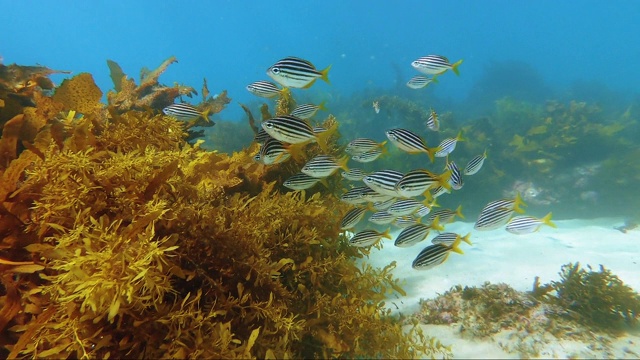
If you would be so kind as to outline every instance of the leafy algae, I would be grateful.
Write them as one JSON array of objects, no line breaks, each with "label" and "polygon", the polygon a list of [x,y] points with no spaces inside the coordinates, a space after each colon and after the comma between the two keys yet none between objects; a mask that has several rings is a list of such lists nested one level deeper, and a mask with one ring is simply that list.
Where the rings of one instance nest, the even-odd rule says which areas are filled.
[{"label": "leafy algae", "polygon": [[[0,168],[0,268],[0,309],[1,354],[6,357],[165,358],[403,357],[451,355],[448,349],[415,327],[405,334],[400,323],[383,304],[389,294],[404,292],[391,274],[394,264],[382,269],[356,264],[367,252],[350,246],[335,226],[346,207],[328,192],[321,190],[307,196],[297,192],[283,193],[276,187],[279,169],[268,169],[254,162],[248,149],[229,154],[203,150],[201,141],[189,145],[184,124],[148,108],[156,100],[180,96],[181,89],[157,86],[157,77],[174,59],[170,58],[157,71],[147,74],[139,87],[123,76],[119,92],[109,92],[109,106],[99,104],[94,91],[71,91],[69,96],[50,97],[36,93],[37,105],[21,110],[34,119],[30,135],[6,131],[1,140],[7,150]],[[85,74],[81,89],[93,89]]]}]

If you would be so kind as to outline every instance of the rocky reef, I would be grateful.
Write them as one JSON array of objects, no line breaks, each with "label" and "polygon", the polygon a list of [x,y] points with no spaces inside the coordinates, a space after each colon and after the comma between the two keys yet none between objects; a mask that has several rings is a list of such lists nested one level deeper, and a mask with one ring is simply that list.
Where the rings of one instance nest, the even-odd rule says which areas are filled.
[{"label": "rocky reef", "polygon": [[[176,59],[170,58],[154,71],[144,71],[137,85],[115,63],[109,63],[115,88],[107,94],[108,104],[101,103],[102,93],[89,74],[79,74],[56,87],[46,79],[51,70],[1,65],[0,107],[0,358],[311,358],[346,357],[405,358],[421,356],[450,356],[450,350],[414,326],[408,333],[384,305],[389,295],[405,293],[391,273],[395,263],[380,269],[356,261],[368,255],[366,250],[349,246],[336,225],[346,209],[327,189],[310,194],[281,191],[276,180],[291,174],[286,166],[268,168],[252,161],[251,148],[229,154],[204,150],[200,141],[190,144],[188,130],[203,124],[188,124],[163,115],[159,110],[181,96],[193,95],[193,88],[179,85],[170,88],[157,82],[160,75]],[[229,101],[225,93],[209,98],[205,83],[199,110],[221,111]],[[8,86],[19,69],[30,90]]]}]

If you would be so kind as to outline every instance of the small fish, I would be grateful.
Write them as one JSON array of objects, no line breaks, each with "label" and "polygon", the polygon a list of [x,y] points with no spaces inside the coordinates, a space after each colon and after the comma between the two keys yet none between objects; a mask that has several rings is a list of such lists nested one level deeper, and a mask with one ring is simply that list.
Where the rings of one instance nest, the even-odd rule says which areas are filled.
[{"label": "small fish", "polygon": [[432,244],[442,244],[447,246],[451,246],[455,241],[459,239],[465,242],[470,245],[473,245],[469,239],[471,233],[469,233],[463,237],[458,234],[450,232],[446,232],[438,235],[431,240]]},{"label": "small fish", "polygon": [[326,140],[332,133],[332,129],[318,134],[314,133],[313,129],[307,121],[290,115],[281,116],[269,119],[262,122],[262,128],[272,137],[283,142],[294,144],[305,144],[311,142],[317,142],[320,148],[326,153],[328,152]]},{"label": "small fish", "polygon": [[511,209],[503,207],[493,207],[495,208],[483,209],[481,212],[474,226],[474,229],[482,231],[494,230],[503,226],[506,225],[512,216],[514,211]]},{"label": "small fish", "polygon": [[387,142],[386,140],[380,143],[372,139],[366,138],[358,138],[349,142],[345,149],[346,154],[355,155],[362,154],[375,149],[382,149]]},{"label": "small fish", "polygon": [[280,60],[267,69],[267,75],[284,87],[301,88],[308,88],[319,78],[329,83],[328,75],[331,65],[319,72],[311,62],[297,57],[287,57]]},{"label": "small fish", "polygon": [[455,138],[448,138],[443,140],[438,147],[438,151],[435,153],[435,157],[446,157],[455,150],[457,142],[466,140],[462,136],[462,132],[461,130]]},{"label": "small fish", "polygon": [[544,224],[554,228],[556,228],[556,226],[551,220],[552,213],[550,211],[547,215],[540,219],[530,216],[522,216],[514,217],[508,222],[506,226],[506,230],[514,234],[526,234],[538,231],[540,227]]},{"label": "small fish", "polygon": [[331,175],[340,168],[346,171],[349,170],[346,165],[349,158],[347,155],[342,158],[337,160],[333,157],[328,155],[317,155],[305,164],[301,170],[301,172],[313,177],[319,178],[323,178],[327,177]]},{"label": "small fish", "polygon": [[360,207],[356,207],[347,212],[344,216],[341,222],[340,229],[345,230],[353,228],[356,224],[360,222],[364,216],[364,215],[368,208]]},{"label": "small fish", "polygon": [[410,198],[423,194],[435,186],[442,186],[450,189],[448,182],[451,175],[451,171],[447,171],[441,175],[437,175],[425,169],[417,169],[407,172],[396,184],[396,191],[400,196]]},{"label": "small fish", "polygon": [[363,193],[363,197],[366,201],[374,203],[387,201],[393,198],[394,197],[389,195],[383,194],[381,194],[377,192],[372,189],[368,189],[371,191]]},{"label": "small fish", "polygon": [[460,60],[453,64],[451,64],[447,58],[443,56],[437,55],[426,55],[428,56],[421,57],[411,63],[414,68],[420,72],[427,75],[440,75],[448,70],[452,70],[456,75],[459,75],[458,67],[462,62],[464,60]]},{"label": "small fish", "polygon": [[380,112],[380,108],[379,101],[373,101],[372,106],[376,114],[378,114]]},{"label": "small fish", "polygon": [[458,239],[450,246],[439,244],[430,245],[423,249],[412,263],[412,267],[417,270],[426,270],[432,268],[445,262],[451,251],[463,254],[463,252],[458,247],[460,240]]},{"label": "small fish", "polygon": [[397,237],[395,241],[394,245],[398,247],[409,247],[414,245],[424,240],[428,235],[431,229],[441,228],[436,221],[433,226],[431,226],[419,223],[409,226],[403,229]]},{"label": "small fish", "polygon": [[208,116],[210,110],[208,109],[202,112],[193,106],[189,104],[185,103],[176,103],[178,104],[173,104],[166,107],[162,110],[165,115],[176,118],[177,120],[184,121],[190,121],[195,120],[199,118],[204,118],[207,122],[211,122]]},{"label": "small fish", "polygon": [[429,117],[426,122],[426,126],[429,130],[437,132],[439,131],[440,124],[439,122],[437,113],[432,109],[431,109]]},{"label": "small fish", "polygon": [[350,158],[357,162],[364,163],[368,163],[374,161],[379,158],[383,154],[384,150],[379,148],[374,149],[360,154],[354,155]]},{"label": "small fish", "polygon": [[273,98],[278,96],[284,91],[275,84],[268,81],[256,81],[246,86],[246,89],[251,93],[257,96],[265,98]]},{"label": "small fish", "polygon": [[291,113],[292,116],[298,117],[302,119],[308,119],[312,117],[320,110],[326,110],[324,100],[320,105],[310,104],[302,104],[297,106]]},{"label": "small fish", "polygon": [[402,199],[396,201],[387,211],[392,214],[398,216],[411,215],[422,206],[426,206],[425,202],[420,202],[414,199]]},{"label": "small fish", "polygon": [[461,171],[453,161],[449,162],[447,158],[446,167],[446,169],[450,171],[451,175],[449,179],[449,185],[450,183],[452,189],[455,190],[459,190],[463,187],[464,183],[463,177]]},{"label": "small fish", "polygon": [[364,196],[370,193],[374,193],[376,192],[367,186],[359,186],[361,187],[356,187],[349,190],[341,196],[340,200],[347,203],[352,204],[358,204],[367,202],[369,200]]},{"label": "small fish", "polygon": [[315,178],[303,173],[298,173],[285,180],[283,184],[286,187],[293,190],[303,190],[308,189],[312,187],[323,179]]},{"label": "small fish", "polygon": [[395,226],[403,229],[421,222],[420,219],[418,219],[412,216],[399,216],[391,223]]},{"label": "small fish", "polygon": [[420,136],[409,130],[397,128],[399,129],[395,129],[387,130],[386,133],[387,138],[398,148],[409,153],[415,153],[426,152],[433,163],[434,158],[434,154],[441,150],[438,148],[428,148],[426,143]]},{"label": "small fish", "polygon": [[433,204],[431,206],[421,205],[413,214],[413,216],[417,218],[422,218],[430,213],[431,209],[435,206],[437,205]]},{"label": "small fish", "polygon": [[455,211],[448,209],[441,209],[431,212],[428,217],[426,223],[431,223],[435,221],[435,220],[439,218],[441,224],[447,224],[451,223],[455,220],[455,216],[465,219],[462,213],[462,207],[460,204]]},{"label": "small fish", "polygon": [[394,170],[381,170],[372,173],[364,177],[362,181],[368,186],[375,191],[381,194],[392,196],[394,197],[398,196],[398,192],[396,190],[396,185],[399,180],[402,179],[403,175],[402,173]]},{"label": "small fish", "polygon": [[388,199],[383,201],[377,201],[372,204],[373,208],[378,211],[386,210],[394,204],[397,200],[397,198],[392,197]]},{"label": "small fish", "polygon": [[390,229],[388,229],[384,232],[381,233],[375,230],[368,229],[360,231],[353,236],[349,241],[349,245],[357,247],[365,247],[370,246],[374,244],[383,238],[391,239],[390,233]]},{"label": "small fish", "polygon": [[260,128],[258,132],[258,133],[255,134],[254,141],[255,141],[260,144],[261,144],[265,143],[268,139],[272,139],[272,137],[262,128]]},{"label": "small fish", "polygon": [[351,168],[347,171],[345,171],[341,172],[342,177],[350,181],[361,181],[367,174],[362,169],[356,168]]},{"label": "small fish", "polygon": [[415,76],[409,80],[406,84],[406,86],[412,89],[420,89],[425,87],[428,85],[432,82],[434,82],[432,78],[430,78],[423,76],[421,76],[417,75],[419,76]]},{"label": "small fish", "polygon": [[491,201],[482,209],[481,213],[485,211],[485,210],[489,210],[497,208],[503,208],[514,211],[518,213],[524,213],[524,210],[520,207],[522,206],[526,207],[527,205],[521,198],[519,192],[514,199],[500,199]]},{"label": "small fish", "polygon": [[261,147],[258,153],[254,156],[254,160],[255,160],[266,165],[269,165],[281,163],[287,160],[291,157],[286,148],[281,142],[273,138],[269,138]]},{"label": "small fish", "polygon": [[383,225],[388,224],[394,221],[396,217],[396,216],[393,215],[383,210],[382,211],[378,211],[373,214],[369,217],[368,221],[378,225]]},{"label": "small fish", "polygon": [[464,170],[464,175],[473,175],[477,173],[481,168],[484,162],[487,157],[487,151],[485,150],[483,154],[475,156],[474,158],[469,161]]}]

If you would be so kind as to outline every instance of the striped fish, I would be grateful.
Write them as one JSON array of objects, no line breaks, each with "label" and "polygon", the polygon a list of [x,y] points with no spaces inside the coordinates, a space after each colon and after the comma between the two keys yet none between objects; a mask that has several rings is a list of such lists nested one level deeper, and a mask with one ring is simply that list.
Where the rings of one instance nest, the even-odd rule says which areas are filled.
[{"label": "striped fish", "polygon": [[325,106],[325,101],[318,105],[312,104],[302,104],[297,106],[291,113],[292,116],[298,117],[302,119],[308,119],[312,117],[320,110],[326,110]]},{"label": "striped fish", "polygon": [[432,109],[431,108],[429,118],[427,119],[426,124],[425,124],[428,129],[435,132],[439,131],[439,126],[440,126],[437,113]]},{"label": "striped fish", "polygon": [[382,225],[389,224],[397,217],[385,211],[378,211],[374,213],[368,218],[368,221],[378,225]]},{"label": "striped fish", "polygon": [[347,212],[344,216],[341,222],[340,227],[341,230],[345,230],[353,228],[356,224],[360,222],[364,216],[364,215],[368,208],[360,207],[356,207]]},{"label": "striped fish", "polygon": [[494,230],[503,226],[506,225],[512,216],[514,211],[512,209],[501,207],[493,207],[495,208],[483,209],[481,212],[474,226],[474,229],[482,231]]},{"label": "striped fish", "polygon": [[450,190],[446,188],[443,186],[437,186],[431,189],[431,194],[434,199],[446,193],[450,193]]},{"label": "striped fish", "polygon": [[458,247],[460,240],[458,239],[450,246],[439,244],[435,244],[428,246],[421,251],[413,262],[412,267],[417,270],[427,270],[443,263],[446,261],[451,251],[453,251],[463,255],[463,252]]},{"label": "striped fish", "polygon": [[392,223],[395,226],[399,228],[403,228],[403,229],[421,222],[420,221],[420,219],[418,219],[412,216],[408,216],[404,215],[406,216],[401,216],[396,218]]},{"label": "striped fish", "polygon": [[403,173],[393,170],[381,170],[372,173],[364,177],[362,181],[368,186],[375,191],[379,193],[395,197],[398,196],[398,192],[396,190],[396,185],[399,180],[403,178]]},{"label": "striped fish", "polygon": [[379,193],[374,190],[369,188],[370,191],[368,192],[363,193],[362,196],[365,200],[372,203],[388,201],[394,197],[389,195]]},{"label": "striped fish", "polygon": [[421,218],[429,214],[431,210],[434,205],[431,206],[431,207],[423,205],[422,204],[413,214],[413,216],[417,218]]},{"label": "striped fish", "polygon": [[432,82],[434,82],[433,79],[423,76],[417,75],[419,76],[415,76],[409,80],[406,84],[406,86],[412,89],[420,89],[425,87],[428,85]]},{"label": "striped fish", "polygon": [[449,162],[447,159],[446,167],[451,173],[451,175],[449,179],[449,185],[450,183],[452,189],[455,190],[459,190],[463,187],[464,183],[463,177],[461,171],[453,161]]},{"label": "striped fish", "polygon": [[420,202],[414,199],[402,199],[396,201],[387,211],[392,214],[398,216],[410,215],[414,213],[418,209],[422,206],[424,206],[424,202]]},{"label": "striped fish", "polygon": [[166,115],[175,118],[181,121],[192,121],[201,118],[205,119],[207,122],[211,122],[208,116],[210,110],[208,109],[202,112],[193,106],[189,104],[185,103],[177,103],[166,107],[161,111]]},{"label": "striped fish", "polygon": [[283,184],[286,187],[293,190],[303,190],[308,189],[312,187],[323,179],[315,178],[303,173],[298,173],[285,180]]},{"label": "striped fish", "polygon": [[436,219],[439,219],[439,223],[443,224],[447,224],[451,223],[455,220],[455,216],[465,219],[462,213],[462,205],[459,205],[455,211],[448,209],[442,209],[436,210],[430,213],[425,223],[430,223],[435,222]]},{"label": "striped fish", "polygon": [[383,154],[384,150],[385,149],[375,148],[375,149],[359,154],[354,155],[350,158],[357,162],[364,163],[368,163],[373,161],[377,159]]},{"label": "striped fish", "polygon": [[487,151],[485,150],[483,154],[475,156],[474,158],[469,161],[464,170],[464,175],[473,175],[477,173],[481,168],[484,162],[487,157]]},{"label": "striped fish", "polygon": [[328,151],[326,143],[326,139],[331,135],[332,131],[329,130],[319,134],[314,133],[313,129],[307,121],[290,115],[282,115],[284,116],[277,117],[263,121],[261,124],[263,129],[272,137],[283,142],[294,144],[305,144],[309,142],[317,142],[323,152],[327,153]]},{"label": "striped fish", "polygon": [[550,211],[547,215],[539,219],[535,217],[529,216],[522,216],[514,217],[507,223],[506,230],[514,234],[526,234],[538,231],[542,225],[547,225],[556,229],[556,225],[551,221],[552,214]]},{"label": "striped fish", "polygon": [[380,143],[372,139],[366,138],[358,138],[349,142],[345,149],[346,154],[355,155],[362,154],[375,149],[379,148],[383,148],[387,141],[386,140]]},{"label": "striped fish", "polygon": [[313,177],[319,178],[323,178],[327,177],[331,175],[340,168],[345,169],[343,170],[348,171],[346,164],[349,158],[346,156],[342,158],[337,160],[333,157],[328,155],[317,155],[305,164],[301,170],[301,172]]},{"label": "striped fish", "polygon": [[455,138],[447,138],[442,141],[438,147],[438,151],[435,153],[435,157],[446,157],[456,149],[457,142],[466,140],[462,136],[462,132],[461,130]]},{"label": "striped fish", "polygon": [[280,60],[267,69],[267,75],[284,87],[301,88],[308,88],[319,78],[329,83],[328,75],[331,65],[324,69],[325,70],[318,71],[312,63],[303,59],[295,57],[287,57]]},{"label": "striped fish", "polygon": [[524,213],[524,210],[520,207],[522,206],[526,207],[527,206],[521,198],[519,192],[514,199],[500,199],[488,202],[485,206],[481,212],[492,209],[497,208],[505,208],[514,211],[518,213]]},{"label": "striped fish", "polygon": [[386,133],[387,138],[398,148],[409,153],[415,153],[426,152],[433,163],[435,153],[440,150],[437,148],[428,148],[424,140],[420,136],[409,130],[397,128],[399,129],[395,129],[387,130]]},{"label": "striped fish", "polygon": [[391,206],[397,201],[397,198],[393,197],[383,201],[377,201],[372,204],[372,205],[374,209],[379,211],[386,210]]},{"label": "striped fish", "polygon": [[260,144],[261,144],[265,143],[268,139],[272,139],[270,135],[262,128],[260,128],[258,132],[259,133],[256,133],[254,137],[254,141]]},{"label": "striped fish", "polygon": [[278,96],[282,93],[283,89],[281,89],[275,84],[271,82],[267,81],[256,81],[246,86],[246,89],[251,93],[257,96],[265,98],[273,98]]},{"label": "striped fish", "polygon": [[367,174],[362,169],[356,168],[351,168],[347,171],[345,171],[341,172],[342,177],[350,181],[361,181]]},{"label": "striped fish", "polygon": [[255,160],[266,165],[269,165],[281,163],[287,160],[291,157],[284,145],[279,141],[270,137],[261,147],[258,153],[254,156],[254,160]]},{"label": "striped fish", "polygon": [[367,186],[362,186],[360,187],[356,187],[349,190],[341,196],[340,200],[347,203],[352,204],[357,204],[364,203],[368,201],[365,195],[369,193],[376,193],[372,189]]},{"label": "striped fish", "polygon": [[395,246],[400,247],[409,247],[414,245],[424,240],[428,235],[431,228],[427,225],[418,223],[405,228],[404,228],[397,237],[394,243]]},{"label": "striped fish", "polygon": [[417,169],[407,172],[396,184],[396,191],[398,195],[409,198],[421,195],[431,188],[440,185],[440,186],[449,187],[448,182],[451,175],[450,170],[440,175],[436,175],[425,169]]},{"label": "striped fish", "polygon": [[349,245],[356,247],[365,247],[370,246],[374,244],[382,238],[392,239],[391,238],[388,228],[385,232],[381,233],[375,230],[368,229],[357,232],[353,237],[349,239]]},{"label": "striped fish", "polygon": [[446,232],[438,235],[431,240],[432,244],[440,244],[448,246],[451,246],[455,241],[459,239],[465,242],[470,245],[473,245],[469,239],[471,233],[469,233],[463,237],[458,234],[450,232]]},{"label": "striped fish", "polygon": [[420,72],[427,75],[440,75],[448,70],[452,70],[456,75],[459,75],[458,67],[462,62],[464,60],[460,60],[453,64],[451,64],[447,58],[443,56],[437,55],[426,55],[428,56],[421,57],[411,63],[412,67],[413,67]]}]

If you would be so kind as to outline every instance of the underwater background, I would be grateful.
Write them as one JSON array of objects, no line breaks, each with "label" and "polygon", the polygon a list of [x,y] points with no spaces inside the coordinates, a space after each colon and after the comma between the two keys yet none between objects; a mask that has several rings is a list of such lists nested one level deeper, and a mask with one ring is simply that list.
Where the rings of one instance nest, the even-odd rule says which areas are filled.
[{"label": "underwater background", "polygon": [[[640,49],[635,39],[640,32],[640,3],[633,1],[405,1],[399,2],[333,1],[286,2],[282,1],[135,1],[45,2],[0,0],[0,178],[0,335],[0,357],[310,357],[450,357],[452,349],[414,325],[428,316],[400,317],[384,301],[406,297],[407,284],[393,271],[408,259],[386,257],[377,268],[366,261],[382,248],[381,242],[365,248],[349,246],[349,233],[336,228],[350,207],[338,199],[351,185],[337,175],[301,194],[282,185],[319,151],[315,143],[284,165],[264,166],[256,162],[255,122],[290,113],[295,104],[324,104],[314,123],[337,131],[326,150],[338,160],[349,141],[361,137],[383,142],[386,129],[405,128],[424,134],[433,147],[442,139],[461,137],[451,157],[461,166],[486,151],[487,157],[479,174],[465,177],[464,187],[437,199],[440,208],[457,209],[472,223],[490,200],[520,196],[527,205],[526,214],[540,218],[552,212],[554,220],[614,218],[625,223],[616,229],[626,234],[640,223],[640,87]],[[612,300],[602,310],[589,307],[571,320],[586,326],[637,324],[640,296],[602,266],[598,272],[577,262],[561,266],[561,281],[541,285],[536,277],[531,295],[558,313],[576,303],[573,297]],[[315,81],[311,87],[280,94],[276,100],[256,97],[245,88],[252,82],[269,79],[267,68],[289,55],[308,60],[320,69],[331,66],[327,81]],[[389,168],[403,172],[427,166],[438,174],[445,170],[441,158],[432,165],[424,154],[409,155],[387,144],[390,153],[369,164],[348,163],[367,172]],[[428,54],[444,55],[453,63],[462,59],[457,75],[449,70],[423,89],[411,89],[406,84],[417,72],[410,63]],[[162,114],[162,109],[175,101],[205,107],[213,122],[188,124]],[[514,296],[511,289],[487,286],[467,291],[463,284],[445,294],[451,298]],[[440,131],[434,134],[425,127],[433,109],[439,115]],[[438,300],[420,303],[440,322]],[[532,309],[527,296],[517,317]],[[388,225],[370,225],[382,235]],[[601,288],[614,283],[613,296]],[[628,253],[637,257],[637,240]]]}]

